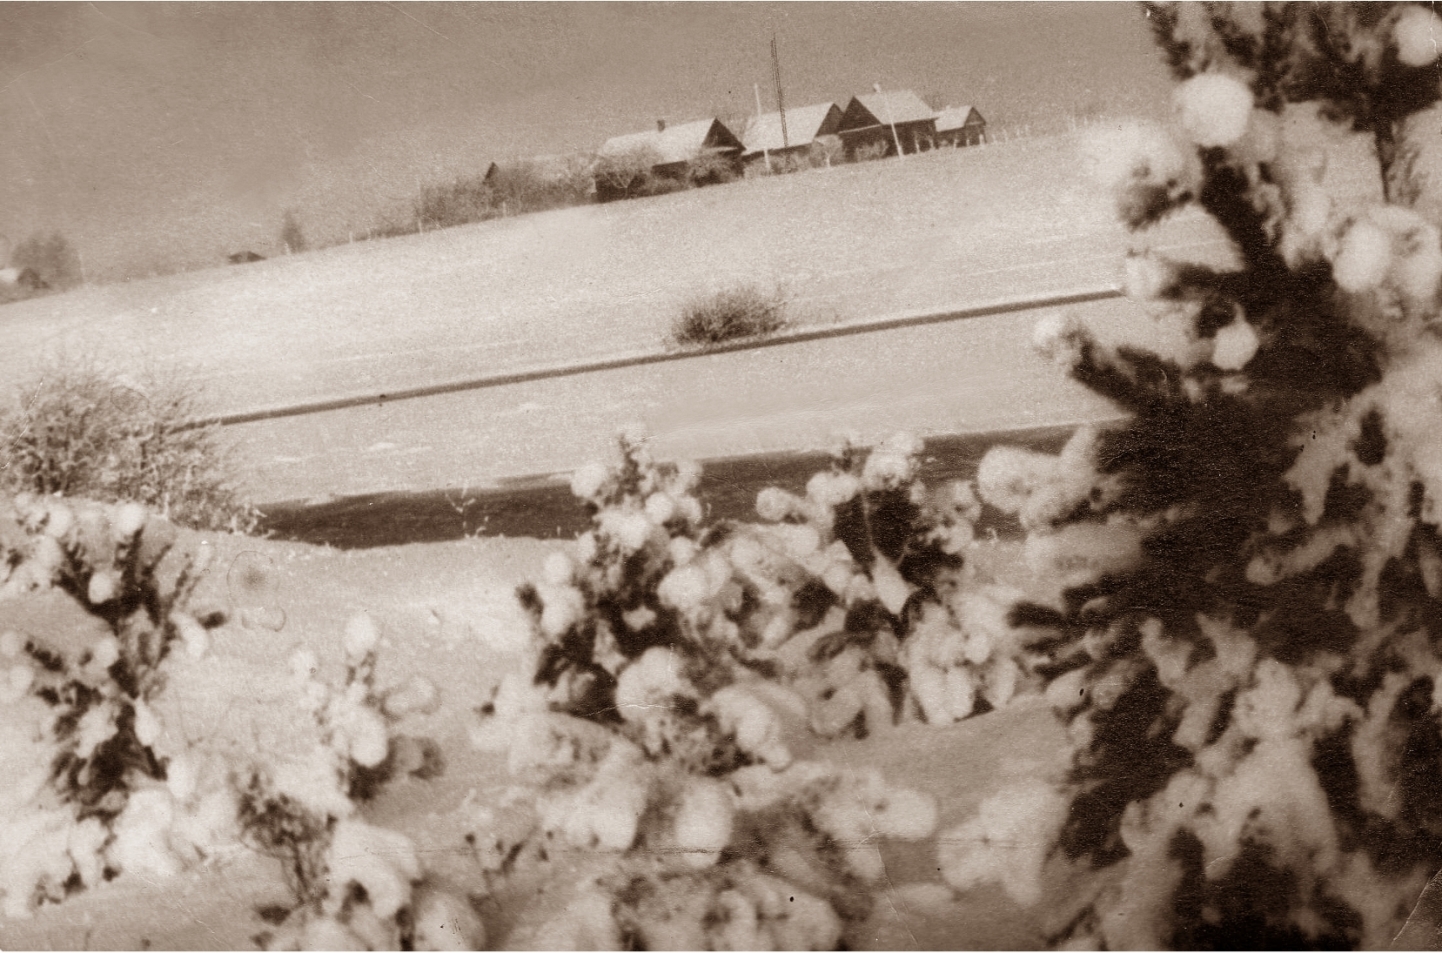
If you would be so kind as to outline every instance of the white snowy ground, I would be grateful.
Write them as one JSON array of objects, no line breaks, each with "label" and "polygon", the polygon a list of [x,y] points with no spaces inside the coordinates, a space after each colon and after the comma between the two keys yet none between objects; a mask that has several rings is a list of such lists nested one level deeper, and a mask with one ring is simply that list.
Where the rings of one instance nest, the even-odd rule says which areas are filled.
[{"label": "white snowy ground", "polygon": [[[782,291],[797,327],[816,327],[1103,287],[1117,283],[1126,240],[1104,196],[1089,180],[1074,135],[854,165],[627,202],[562,210],[250,264],[81,290],[0,307],[0,397],[31,376],[46,354],[89,354],[136,381],[153,366],[203,381],[207,409],[219,413],[245,412],[659,350],[683,302],[700,292],[746,282]],[[646,423],[663,455],[699,458],[822,446],[842,427],[881,437],[900,428],[923,434],[1046,425],[1109,415],[1107,407],[1030,353],[1028,327],[1035,314],[990,317],[359,407],[225,428],[241,455],[242,487],[257,504],[338,494],[474,487],[509,477],[569,470],[609,450],[612,433],[630,420]],[[1215,238],[1188,220],[1155,241],[1192,252]],[[1101,302],[1088,313],[1139,317],[1120,302]]]},{"label": "white snowy ground", "polygon": [[[363,811],[370,820],[400,829],[414,840],[428,869],[459,884],[481,882],[457,827],[478,807],[494,803],[509,781],[502,758],[473,751],[466,733],[471,709],[512,665],[527,626],[511,594],[516,582],[539,575],[544,556],[559,544],[520,539],[490,539],[346,552],[235,537],[185,534],[185,546],[214,545],[218,556],[196,596],[196,605],[224,609],[231,621],[215,632],[211,652],[198,662],[179,652],[160,714],[165,725],[238,763],[253,755],[267,761],[293,743],[301,718],[284,689],[288,658],[297,647],[310,647],[322,661],[322,674],[339,675],[343,622],[358,609],[370,611],[384,633],[379,672],[382,684],[419,673],[442,688],[440,710],[400,725],[399,732],[433,738],[443,749],[447,769],[438,779],[397,781]],[[245,851],[165,882],[127,876],[39,911],[30,921],[0,921],[0,948],[246,948],[264,925],[255,908],[287,899],[278,863]],[[940,802],[940,831],[966,819],[985,796],[1021,776],[1052,776],[1064,768],[1061,732],[1038,703],[1025,703],[942,730],[913,724],[862,742],[827,742],[797,755],[878,767],[891,782],[928,791]],[[886,848],[887,884],[872,919],[846,938],[854,948],[1032,948],[1042,942],[1031,921],[994,886],[954,895],[940,880],[932,843]],[[533,928],[565,901],[568,876],[585,869],[587,857],[579,853],[556,861],[553,881],[516,883],[485,906],[491,946],[524,945]],[[86,638],[88,619],[54,595],[0,604],[0,628],[61,642]]]},{"label": "white snowy ground", "polygon": [[[958,303],[956,289],[981,297],[1069,289],[1116,273],[1121,241],[1100,195],[1083,187],[1070,145],[1057,149],[978,150],[785,178],[611,207],[568,211],[221,272],[206,272],[29,302],[0,311],[0,377],[15,382],[47,347],[76,345],[137,366],[146,360],[190,362],[217,384],[217,410],[249,409],[369,386],[396,387],[532,363],[541,349],[552,358],[589,357],[655,342],[677,301],[696,288],[738,277],[785,279],[811,323]],[[850,350],[772,348],[748,363],[721,355],[624,378],[572,379],[535,396],[411,403],[344,418],[310,417],[246,433],[250,486],[270,489],[259,500],[398,487],[423,478],[430,487],[573,467],[608,447],[618,415],[650,417],[662,458],[816,445],[834,420],[862,429],[959,430],[1053,422],[1102,411],[1025,353],[1027,329],[983,318],[959,333],[944,325],[893,337],[883,350],[856,336]],[[292,744],[297,713],[281,688],[291,652],[306,645],[338,672],[342,626],[354,611],[368,610],[386,633],[382,682],[420,673],[441,686],[442,708],[400,730],[437,740],[449,764],[440,779],[399,781],[366,810],[371,819],[407,832],[431,868],[464,883],[471,862],[454,835],[457,817],[491,802],[508,783],[499,761],[472,752],[465,732],[471,709],[515,660],[525,626],[510,593],[519,580],[536,577],[551,543],[496,539],[349,552],[237,538],[204,537],[220,552],[198,597],[231,615],[206,659],[178,661],[162,720],[237,760]],[[285,897],[277,862],[244,853],[163,883],[124,877],[22,922],[0,922],[0,948],[239,948],[264,926],[253,909]],[[810,756],[875,765],[892,781],[935,794],[946,831],[1007,781],[1064,770],[1062,734],[1040,706],[1021,704],[941,730],[916,726],[865,741],[821,744]],[[1033,922],[993,887],[956,895],[940,886],[931,844],[885,852],[889,881],[875,918],[846,938],[851,947],[1035,948],[1041,941]],[[519,883],[486,911],[493,944],[524,943],[530,927],[567,898],[564,882],[551,892]],[[60,642],[84,637],[85,620],[51,598],[0,604],[0,627]],[[837,202],[814,203],[816,184],[835,182]],[[824,208],[846,232],[800,216]],[[570,260],[573,271],[535,271],[545,261]]]},{"label": "white snowy ground", "polygon": [[227,413],[375,390],[383,391],[659,347],[683,303],[697,294],[742,283],[781,291],[800,324],[817,325],[1095,285],[1113,278],[1123,234],[1077,160],[1075,137],[1060,137],[852,165],[625,202],[571,208],[233,266],[76,290],[0,308],[0,382],[21,381],[47,349],[88,350],[128,368],[150,361],[204,378],[214,412]]}]

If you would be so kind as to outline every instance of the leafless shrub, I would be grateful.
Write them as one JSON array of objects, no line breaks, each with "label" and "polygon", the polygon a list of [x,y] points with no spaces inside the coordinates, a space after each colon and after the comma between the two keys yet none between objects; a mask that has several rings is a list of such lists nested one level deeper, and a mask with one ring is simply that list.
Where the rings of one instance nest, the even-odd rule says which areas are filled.
[{"label": "leafless shrub", "polygon": [[768,336],[784,328],[788,322],[784,314],[785,302],[780,292],[766,293],[753,286],[739,286],[696,298],[687,304],[672,329],[672,341],[681,346],[707,346],[734,340]]},{"label": "leafless shrub", "polygon": [[200,415],[199,388],[172,375],[150,373],[141,384],[128,385],[90,359],[53,359],[28,383],[20,388],[14,404],[0,410],[0,483],[8,490],[87,498],[107,502],[131,501],[141,503],[175,522],[197,528],[248,531],[254,529],[259,514],[239,497],[229,480],[231,463],[216,426],[190,426]]}]

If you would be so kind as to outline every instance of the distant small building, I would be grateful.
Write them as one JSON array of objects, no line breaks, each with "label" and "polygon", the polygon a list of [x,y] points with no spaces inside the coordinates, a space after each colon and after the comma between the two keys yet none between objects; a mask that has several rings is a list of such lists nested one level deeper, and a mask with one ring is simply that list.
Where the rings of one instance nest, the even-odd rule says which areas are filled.
[{"label": "distant small building", "polygon": [[266,260],[265,257],[251,250],[248,250],[227,255],[227,261],[231,264],[243,264],[256,262]]},{"label": "distant small building", "polygon": [[937,115],[935,127],[936,145],[956,147],[978,145],[986,141],[986,122],[979,112],[972,106],[946,107]]},{"label": "distant small building", "polygon": [[898,144],[903,155],[933,149],[936,144],[936,113],[911,90],[897,90],[853,97],[845,109],[837,131],[849,160],[855,157],[860,150],[884,149],[883,155],[896,155]]},{"label": "distant small building", "polygon": [[597,199],[604,201],[632,194],[624,184],[607,171],[630,159],[644,162],[653,177],[681,182],[701,174],[703,183],[707,177],[721,176],[723,171],[739,172],[739,158],[744,149],[741,139],[718,119],[712,118],[668,126],[664,120],[659,121],[655,130],[613,137],[605,142],[599,151],[595,181]]},{"label": "distant small building", "polygon": [[843,112],[837,104],[829,102],[785,110],[783,129],[781,112],[765,113],[749,121],[741,138],[745,145],[741,159],[748,169],[760,166],[769,159],[774,164],[778,161],[798,161],[808,159],[814,148],[824,148],[826,138],[837,143],[836,134],[842,120]]}]

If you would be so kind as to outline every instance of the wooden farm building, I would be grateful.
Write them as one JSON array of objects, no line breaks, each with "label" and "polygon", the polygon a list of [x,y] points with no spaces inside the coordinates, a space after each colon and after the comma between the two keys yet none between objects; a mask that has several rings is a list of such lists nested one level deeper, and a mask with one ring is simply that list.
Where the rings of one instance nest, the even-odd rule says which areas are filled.
[{"label": "wooden farm building", "polygon": [[934,148],[936,143],[936,113],[911,90],[898,90],[853,97],[845,109],[837,131],[842,141],[848,159],[854,159],[859,151],[884,148],[884,155],[896,155],[898,142],[902,153],[909,154]]},{"label": "wooden farm building", "polygon": [[780,111],[763,114],[748,122],[742,137],[746,148],[741,157],[748,170],[761,168],[768,160],[775,169],[778,162],[808,162],[814,149],[825,148],[827,140],[839,143],[837,132],[842,120],[842,110],[833,101],[786,110],[784,129]]},{"label": "wooden farm building", "polygon": [[937,146],[972,146],[980,144],[986,140],[986,121],[974,107],[968,106],[946,107],[937,115],[935,129]]},{"label": "wooden farm building", "polygon": [[655,178],[683,181],[719,163],[739,172],[739,158],[744,148],[741,140],[718,119],[711,118],[671,126],[660,120],[654,130],[614,137],[604,143],[598,153],[597,198],[604,201],[630,194],[627,188],[603,171],[610,165],[630,159],[644,161]]}]

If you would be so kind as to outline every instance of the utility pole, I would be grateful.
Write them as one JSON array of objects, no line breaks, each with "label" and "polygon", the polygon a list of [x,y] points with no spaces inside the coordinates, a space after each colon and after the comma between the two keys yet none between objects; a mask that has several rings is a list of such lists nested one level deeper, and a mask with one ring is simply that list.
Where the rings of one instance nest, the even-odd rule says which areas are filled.
[{"label": "utility pole", "polygon": [[786,122],[777,41],[774,33],[771,44],[771,50],[773,62],[773,72],[784,149],[789,149],[789,139]]},{"label": "utility pole", "polygon": [[[891,128],[893,139],[897,149],[898,158],[904,158],[904,155],[894,121],[892,117],[891,103],[883,98],[883,102],[886,108],[887,116],[887,121]],[[878,96],[882,96],[882,89],[879,82],[873,86],[875,92]]]},{"label": "utility pole", "polygon": [[[762,115],[762,104],[759,92],[759,83],[755,83],[754,88],[757,111],[757,129],[759,134]],[[763,144],[763,155],[765,167],[769,173],[772,171],[770,166],[769,157],[769,152]]]}]

